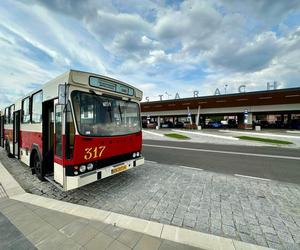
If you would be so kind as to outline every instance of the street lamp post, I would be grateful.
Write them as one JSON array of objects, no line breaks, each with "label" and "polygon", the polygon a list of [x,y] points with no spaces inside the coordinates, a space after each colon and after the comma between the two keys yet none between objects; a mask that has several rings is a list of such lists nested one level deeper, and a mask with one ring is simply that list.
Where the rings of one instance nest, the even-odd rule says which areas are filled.
[{"label": "street lamp post", "polygon": [[225,91],[225,95],[227,92],[227,90],[228,84],[225,84],[225,89],[224,87]]}]

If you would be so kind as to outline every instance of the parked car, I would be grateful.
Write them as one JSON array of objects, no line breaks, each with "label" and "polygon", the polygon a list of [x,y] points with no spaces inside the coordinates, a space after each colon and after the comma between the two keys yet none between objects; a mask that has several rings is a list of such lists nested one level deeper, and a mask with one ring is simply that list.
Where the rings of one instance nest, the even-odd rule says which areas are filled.
[{"label": "parked car", "polygon": [[174,124],[170,121],[166,121],[168,122],[165,122],[161,124],[161,128],[173,128],[174,126]]},{"label": "parked car", "polygon": [[156,122],[152,122],[154,123],[149,123],[147,124],[147,128],[154,129],[156,128],[157,124]]},{"label": "parked car", "polygon": [[262,128],[269,128],[270,126],[269,122],[267,121],[260,121],[259,124]]},{"label": "parked car", "polygon": [[254,127],[257,126],[261,126],[263,128],[269,128],[270,127],[270,123],[268,121],[262,120],[255,120],[257,121],[253,121],[253,125]]},{"label": "parked car", "polygon": [[174,127],[177,128],[183,128],[184,126],[185,125],[181,122],[175,122]]},{"label": "parked car", "polygon": [[222,123],[219,121],[210,121],[207,126],[210,128],[222,128]]},{"label": "parked car", "polygon": [[142,128],[147,128],[148,123],[146,122],[148,121],[142,121]]},{"label": "parked car", "polygon": [[294,129],[300,129],[300,119],[293,119],[291,122],[291,128]]},{"label": "parked car", "polygon": [[284,122],[280,121],[275,121],[271,123],[269,123],[269,127],[272,128],[284,128]]},{"label": "parked car", "polygon": [[235,119],[228,119],[228,128],[237,128],[237,123]]},{"label": "parked car", "polygon": [[228,125],[228,120],[221,120],[221,123],[223,127],[227,127]]},{"label": "parked car", "polygon": [[190,123],[191,124],[189,121],[185,121],[183,124],[184,129],[185,128],[189,127]]},{"label": "parked car", "polygon": [[190,122],[185,122],[184,124],[184,128],[189,129],[197,129],[197,125],[194,123],[191,124]]}]

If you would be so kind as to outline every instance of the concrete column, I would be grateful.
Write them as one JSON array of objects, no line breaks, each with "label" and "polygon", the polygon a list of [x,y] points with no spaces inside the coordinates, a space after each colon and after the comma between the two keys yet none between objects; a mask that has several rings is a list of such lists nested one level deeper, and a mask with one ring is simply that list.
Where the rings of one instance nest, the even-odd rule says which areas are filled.
[{"label": "concrete column", "polygon": [[248,116],[246,117],[245,115],[245,126],[246,124],[245,128],[248,129],[246,128],[251,129],[252,129],[253,121],[253,119],[252,112],[248,112]]},{"label": "concrete column", "polygon": [[245,125],[246,124],[252,124],[253,117],[251,112],[250,112],[246,115],[245,113],[244,118]]},{"label": "concrete column", "polygon": [[200,116],[202,117],[203,127],[204,129],[206,125],[205,121],[206,123],[206,116],[204,115]]},{"label": "concrete column", "polygon": [[238,128],[242,128],[244,125],[244,114],[239,114],[237,115],[238,119]]},{"label": "concrete column", "polygon": [[160,116],[158,116],[157,125],[157,129],[160,129]]},{"label": "concrete column", "polygon": [[192,116],[190,111],[189,106],[187,108],[188,118],[190,122],[191,125],[192,123]]},{"label": "concrete column", "polygon": [[287,119],[288,128],[292,127],[291,126],[291,119],[292,121],[291,115],[293,114],[289,113],[288,114],[288,121]]},{"label": "concrete column", "polygon": [[200,113],[200,106],[199,104],[197,113],[196,118],[196,122],[195,122],[197,126],[199,125]]}]

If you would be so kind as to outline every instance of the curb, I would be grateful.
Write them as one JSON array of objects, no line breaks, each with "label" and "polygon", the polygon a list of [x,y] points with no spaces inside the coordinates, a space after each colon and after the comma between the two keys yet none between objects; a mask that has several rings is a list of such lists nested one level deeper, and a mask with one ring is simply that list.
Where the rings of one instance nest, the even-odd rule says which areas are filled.
[{"label": "curb", "polygon": [[2,185],[6,193],[10,198],[16,195],[24,194],[26,193],[16,180],[14,179],[2,164],[0,161],[0,182]]},{"label": "curb", "polygon": [[[220,132],[227,133],[233,133],[249,135],[256,136],[279,137],[283,138],[287,138],[300,139],[300,136],[292,135],[277,134],[267,133],[261,132],[263,133],[253,132],[236,131],[224,130],[219,130]],[[300,133],[300,132],[296,131],[296,133]]]},{"label": "curb", "polygon": [[227,140],[239,141],[241,139],[237,138],[236,138],[232,136],[225,136],[212,134],[201,132],[185,131],[184,130],[172,129],[172,131],[181,133],[192,134],[200,136],[203,136],[215,138],[219,138]]},{"label": "curb", "polygon": [[10,174],[0,162],[0,181],[10,199],[16,200],[60,212],[88,219],[96,220],[104,223],[109,224],[141,233],[168,240],[204,249],[237,250],[250,250],[255,249],[260,250],[271,249],[269,248],[260,246],[214,235],[194,231],[187,229],[155,222],[103,210],[65,202],[32,194],[26,193],[16,180]]}]

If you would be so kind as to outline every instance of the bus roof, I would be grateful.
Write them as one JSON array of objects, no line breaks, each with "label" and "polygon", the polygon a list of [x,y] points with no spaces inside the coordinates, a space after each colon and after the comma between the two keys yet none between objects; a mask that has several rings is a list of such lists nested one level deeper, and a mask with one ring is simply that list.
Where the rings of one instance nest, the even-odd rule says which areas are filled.
[{"label": "bus roof", "polygon": [[[134,89],[134,95],[129,98],[135,99],[141,101],[143,95],[142,91],[126,83],[113,78],[98,74],[71,69],[66,72],[47,82],[39,88],[34,90],[16,101],[16,102],[9,105],[8,107],[15,104],[15,110],[21,109],[21,103],[23,99],[33,94],[43,90],[43,101],[51,100],[58,97],[58,85],[66,83],[75,86],[92,89],[96,91],[106,91],[114,95],[122,95],[121,93],[117,93],[113,91],[106,89],[102,89],[95,87],[90,86],[90,77],[94,77],[118,84]],[[3,110],[2,114],[5,111]]]}]

